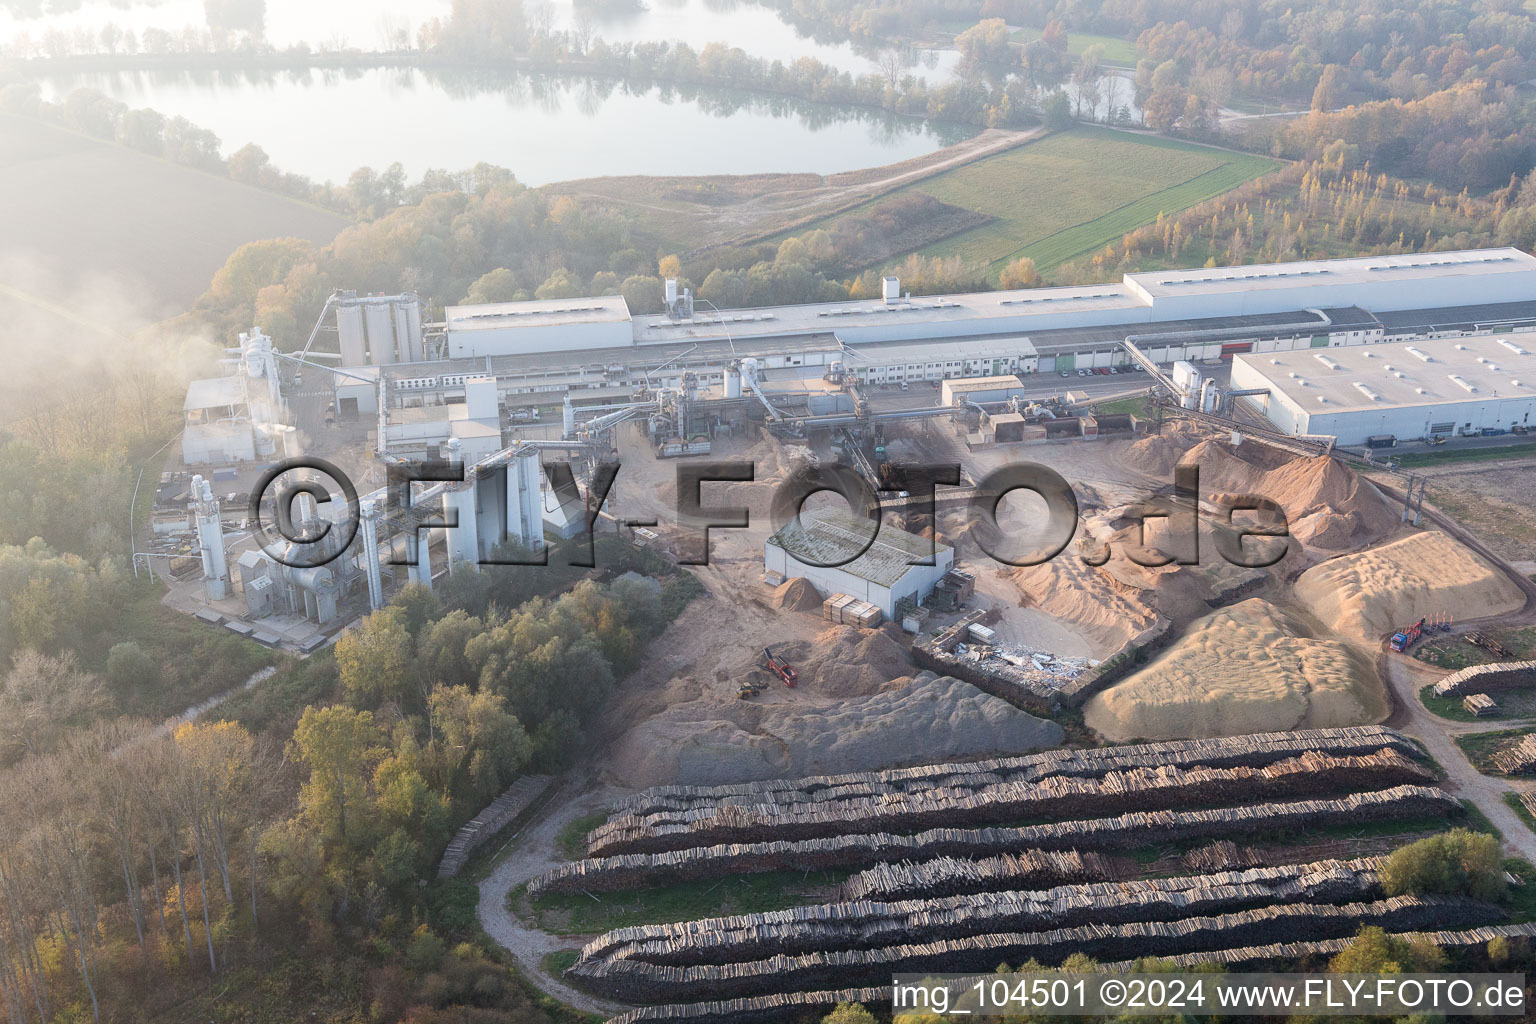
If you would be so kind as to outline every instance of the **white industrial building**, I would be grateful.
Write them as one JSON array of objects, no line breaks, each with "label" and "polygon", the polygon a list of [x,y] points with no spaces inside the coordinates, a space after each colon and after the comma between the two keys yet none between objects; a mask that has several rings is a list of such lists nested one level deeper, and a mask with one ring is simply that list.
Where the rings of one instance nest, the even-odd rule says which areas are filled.
[{"label": "white industrial building", "polygon": [[[755,359],[762,382],[820,377],[838,364],[858,382],[872,385],[1126,365],[1127,338],[1157,363],[1198,362],[1244,354],[1536,330],[1536,258],[1515,248],[1481,250],[1126,274],[1121,281],[1098,285],[911,297],[890,277],[880,298],[742,310],[704,310],[669,280],[664,312],[633,315],[621,296],[452,306],[419,345],[411,333],[414,296],[334,297],[337,315],[363,322],[361,345],[354,323],[341,358],[349,377],[336,376],[338,416],[370,414],[375,392],[359,379],[378,366],[388,378],[391,407],[456,400],[470,377],[494,377],[500,398],[513,405],[555,405],[569,393],[579,408],[625,402],[640,388],[673,387],[688,373],[703,387],[724,386],[732,362]],[[376,356],[368,317],[372,318],[383,341]]]},{"label": "white industrial building", "polygon": [[[847,509],[832,507],[804,511],[765,543],[765,570],[787,578],[804,577],[824,598],[840,592],[879,607],[888,618],[894,615],[897,603],[907,597],[920,604],[931,593],[936,583],[954,564],[954,551],[949,547],[884,524],[866,550],[847,564],[831,567],[806,564],[790,553],[796,551],[819,562],[833,562],[864,545],[871,522],[855,518]],[[931,554],[934,565],[911,564],[928,560]]]},{"label": "white industrial building", "polygon": [[631,315],[624,297],[616,295],[591,298],[531,301],[448,307],[445,312],[447,355],[451,358],[516,355],[552,350],[572,351],[632,345]]},{"label": "white industrial building", "polygon": [[959,402],[984,403],[994,403],[1005,402],[1012,398],[1025,395],[1028,389],[1017,376],[1007,375],[948,379],[943,382],[940,389],[940,403],[946,407],[955,405]]},{"label": "white industrial building", "polygon": [[1335,435],[1341,445],[1362,445],[1368,438],[1387,435],[1404,440],[1530,427],[1536,402],[1536,345],[1509,337],[1488,336],[1433,343],[1393,343],[1353,348],[1237,356],[1231,374],[1233,389],[1265,390],[1269,393],[1246,398],[1278,428],[1292,434]]},{"label": "white industrial building", "polygon": [[190,381],[184,400],[184,426],[181,438],[183,462],[188,465],[213,465],[244,462],[286,453],[294,430],[287,422],[287,413],[281,392],[271,342],[258,328],[240,335],[240,349],[229,351],[235,372],[230,376]]}]

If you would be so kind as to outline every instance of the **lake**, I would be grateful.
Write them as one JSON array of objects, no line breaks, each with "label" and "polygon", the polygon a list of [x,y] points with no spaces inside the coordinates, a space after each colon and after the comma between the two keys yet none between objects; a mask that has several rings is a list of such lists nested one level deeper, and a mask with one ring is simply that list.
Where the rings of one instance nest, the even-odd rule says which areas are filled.
[{"label": "lake", "polygon": [[[651,0],[630,10],[610,3],[578,8],[569,0],[531,0],[523,5],[531,19],[546,15],[552,28],[569,29],[582,17],[596,37],[611,42],[685,42],[697,49],[710,42],[721,42],[759,57],[790,62],[807,55],[853,75],[877,71],[873,56],[846,42],[816,41],[802,34],[767,7],[744,0]],[[413,43],[422,24],[449,14],[450,0],[265,0],[264,11],[253,33],[279,49],[304,44],[313,49],[389,50]],[[88,0],[73,10],[41,13],[25,18],[0,7],[0,43],[24,55],[48,53],[48,36],[54,32],[75,51],[102,49],[96,34],[109,22],[142,38],[145,29],[158,29],[179,38],[188,30],[201,36],[210,30],[204,0],[163,0],[155,2]],[[948,77],[960,60],[957,51],[919,51],[912,73],[936,81]]]},{"label": "lake", "polygon": [[[262,146],[280,168],[321,180],[343,180],[360,165],[383,169],[398,160],[414,178],[429,167],[456,170],[484,161],[504,165],[529,185],[591,176],[803,172],[832,173],[894,162],[924,154],[973,134],[973,129],[724,90],[678,90],[581,77],[519,74],[449,75],[431,71],[376,68],[358,71],[188,73],[156,72],[71,74],[40,79],[45,99],[58,100],[76,87],[91,86],[129,105],[181,116],[220,135],[226,155],[250,141]],[[582,20],[595,36],[611,42],[684,41],[697,48],[716,40],[786,64],[806,55],[854,75],[875,72],[874,58],[850,44],[810,40],[764,5],[734,0],[654,0],[640,9],[574,7],[570,0],[533,0],[524,7],[559,29]],[[449,0],[267,0],[256,34],[280,49],[301,44],[317,49],[386,49],[412,42],[422,24],[448,13]],[[116,3],[89,0],[75,9],[23,17],[0,11],[0,38],[20,53],[101,50],[99,30],[110,22],[142,39],[146,29],[205,38],[209,29],[203,0]],[[951,76],[960,60],[955,50],[914,53],[912,74],[938,82]]]},{"label": "lake", "polygon": [[374,67],[360,71],[310,70],[295,72],[134,72],[57,75],[39,79],[45,99],[58,100],[77,87],[93,87],[130,105],[182,116],[220,136],[226,156],[250,141],[262,146],[277,167],[319,180],[343,181],[360,165],[381,170],[397,160],[413,179],[429,168],[460,170],[483,161],[507,167],[522,181],[532,185],[594,176],[836,172],[886,164],[928,153],[973,135],[977,129],[728,90],[683,90],[662,86],[635,86],[613,79],[509,73],[471,74]]}]

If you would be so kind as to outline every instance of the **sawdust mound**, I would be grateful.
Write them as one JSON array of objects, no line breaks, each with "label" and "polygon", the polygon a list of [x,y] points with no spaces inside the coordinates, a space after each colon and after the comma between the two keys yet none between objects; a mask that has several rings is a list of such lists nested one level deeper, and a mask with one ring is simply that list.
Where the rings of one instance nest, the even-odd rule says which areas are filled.
[{"label": "sawdust mound", "polygon": [[1083,564],[1075,548],[1070,548],[1058,557],[1040,565],[1014,569],[1010,575],[1027,604],[1057,619],[1070,624],[1075,630],[1105,649],[1115,649],[1152,624],[1157,616],[1144,594],[1119,582],[1103,569]]},{"label": "sawdust mound", "polygon": [[[810,642],[796,641],[773,645],[774,654],[787,660],[796,669],[798,690],[808,695],[838,697],[870,695],[890,687],[894,680],[905,680],[916,668],[907,651],[888,626],[872,630],[838,624],[827,629]],[[759,650],[754,657],[739,664],[731,673],[731,682],[751,681],[768,690],[785,686],[776,676],[762,667],[762,658]]]},{"label": "sawdust mound", "polygon": [[627,786],[726,784],[778,777],[877,770],[898,765],[979,757],[1059,746],[1065,736],[1057,724],[1034,717],[959,680],[923,672],[906,685],[873,695],[810,706],[803,702],[779,703],[740,701],[729,704],[695,702],[679,705],[636,726],[617,742],[607,770]]},{"label": "sawdust mound", "polygon": [[1171,482],[1173,469],[1188,451],[1206,435],[1188,421],[1176,420],[1165,424],[1161,432],[1144,436],[1123,447],[1117,455],[1122,464],[1146,475]]},{"label": "sawdust mound", "polygon": [[797,577],[788,580],[775,589],[770,602],[773,609],[797,612],[817,611],[821,607],[822,599],[812,584],[805,578]]},{"label": "sawdust mound", "polygon": [[1195,622],[1186,635],[1143,670],[1090,700],[1084,707],[1085,723],[1109,741],[1160,740],[1229,736],[1258,732],[1356,725],[1380,720],[1388,710],[1370,662],[1364,655],[1340,641],[1308,639],[1294,620],[1266,601],[1251,598]]},{"label": "sawdust mound", "polygon": [[1226,441],[1204,440],[1188,451],[1179,464],[1199,466],[1201,496],[1219,505],[1234,494],[1256,495],[1274,500],[1285,511],[1292,535],[1309,547],[1337,550],[1359,547],[1387,536],[1399,524],[1398,512],[1354,471],[1331,458],[1298,456],[1259,442],[1246,441],[1235,449]]},{"label": "sawdust mound", "polygon": [[1433,614],[1450,614],[1461,618],[1490,616],[1519,609],[1524,603],[1524,593],[1500,571],[1446,534],[1430,530],[1372,549],[1332,559],[1304,572],[1296,582],[1296,595],[1321,620],[1345,636],[1376,642],[1393,630]]},{"label": "sawdust mound", "polygon": [[1249,438],[1235,449],[1226,438],[1215,439],[1191,425],[1180,421],[1165,425],[1162,433],[1143,437],[1124,447],[1118,456],[1122,464],[1171,485],[1176,465],[1198,465],[1202,498],[1220,505],[1232,495],[1257,495],[1275,500],[1285,512],[1292,536],[1308,547],[1330,550],[1346,550],[1370,544],[1388,535],[1398,523],[1398,511],[1351,469],[1330,458],[1300,456]]}]

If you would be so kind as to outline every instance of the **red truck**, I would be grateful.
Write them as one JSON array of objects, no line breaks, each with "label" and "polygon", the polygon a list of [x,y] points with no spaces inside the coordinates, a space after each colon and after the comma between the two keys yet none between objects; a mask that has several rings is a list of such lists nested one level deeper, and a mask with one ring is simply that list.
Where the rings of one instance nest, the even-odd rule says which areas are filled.
[{"label": "red truck", "polygon": [[764,649],[766,667],[777,675],[784,682],[787,687],[792,688],[796,687],[797,675],[795,670],[786,660],[776,657],[769,648]]}]

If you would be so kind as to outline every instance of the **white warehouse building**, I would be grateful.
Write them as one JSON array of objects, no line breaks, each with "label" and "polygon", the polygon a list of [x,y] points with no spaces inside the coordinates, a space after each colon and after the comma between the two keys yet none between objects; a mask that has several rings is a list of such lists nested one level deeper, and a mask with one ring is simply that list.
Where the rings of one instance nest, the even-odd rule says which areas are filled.
[{"label": "white warehouse building", "polygon": [[[725,387],[733,364],[751,357],[763,382],[814,380],[839,371],[860,385],[875,386],[1005,375],[1058,374],[1128,365],[1127,340],[1156,363],[1223,361],[1239,355],[1339,349],[1411,341],[1441,345],[1446,339],[1536,332],[1536,258],[1514,247],[1125,274],[1120,281],[1091,285],[911,297],[889,278],[880,297],[741,310],[704,309],[670,280],[667,307],[656,313],[634,313],[620,295],[448,307],[442,323],[428,324],[418,360],[410,315],[405,316],[406,344],[396,323],[394,357],[389,356],[387,312],[411,309],[412,297],[338,297],[336,305],[344,368],[333,379],[338,420],[376,414],[377,394],[385,394],[389,409],[458,402],[470,378],[494,379],[498,403],[553,412],[568,395],[578,409],[620,404],[658,388],[678,387],[687,374],[702,388]],[[368,316],[372,306],[385,350],[375,366]],[[361,307],[367,353],[357,339],[355,305]]]},{"label": "white warehouse building", "polygon": [[[866,550],[847,564],[831,567],[806,564],[789,552],[798,551],[820,562],[833,562],[864,545],[870,521],[855,518],[847,509],[831,507],[804,511],[765,543],[765,570],[782,574],[785,578],[804,577],[825,598],[840,592],[879,607],[887,618],[894,616],[897,603],[908,596],[918,603],[925,600],[941,577],[954,566],[954,549],[884,524]],[[931,553],[933,565],[911,564],[928,560]]]},{"label": "white warehouse building", "polygon": [[548,351],[575,351],[630,346],[633,342],[630,311],[623,296],[613,295],[591,298],[530,301],[447,307],[444,314],[448,357],[453,358],[518,355]]},{"label": "white warehouse building", "polygon": [[1484,336],[1434,343],[1390,343],[1371,346],[1235,356],[1231,374],[1233,389],[1267,389],[1269,393],[1248,398],[1278,429],[1295,434],[1335,435],[1340,445],[1358,445],[1373,437],[1389,435],[1403,440],[1440,435],[1464,435],[1529,426],[1536,411],[1536,345],[1508,337]]}]

